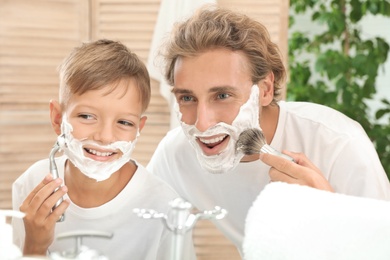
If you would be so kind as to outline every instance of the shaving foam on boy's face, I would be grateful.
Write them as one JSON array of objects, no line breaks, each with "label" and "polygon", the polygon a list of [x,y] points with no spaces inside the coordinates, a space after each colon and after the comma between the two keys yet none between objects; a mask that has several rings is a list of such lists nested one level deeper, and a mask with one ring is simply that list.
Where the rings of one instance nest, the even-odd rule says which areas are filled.
[{"label": "shaving foam on boy's face", "polygon": [[[58,138],[63,140],[59,141],[60,146],[64,153],[75,166],[84,174],[88,177],[96,180],[97,181],[102,181],[108,179],[111,175],[122,167],[126,163],[130,161],[132,152],[134,150],[137,139],[139,135],[139,130],[135,139],[131,142],[123,141],[119,141],[106,145],[101,145],[94,141],[85,139],[78,140],[74,138],[72,134],[73,128],[71,124],[67,120],[66,114],[64,114],[62,118],[61,130],[62,134]],[[93,147],[105,151],[119,151],[122,153],[120,157],[111,161],[97,161],[85,156],[84,146]],[[101,155],[97,151],[92,152]]]},{"label": "shaving foam on boy's face", "polygon": [[[253,85],[251,89],[251,93],[247,102],[241,106],[238,114],[231,125],[221,122],[208,129],[204,132],[200,132],[194,125],[189,125],[181,121],[182,115],[176,101],[175,110],[180,121],[183,130],[189,141],[196,152],[197,158],[202,168],[211,173],[224,173],[236,167],[244,155],[244,154],[235,148],[240,133],[246,129],[251,128],[260,128],[259,123],[259,89],[257,85]],[[218,135],[229,135],[230,137],[229,142],[226,148],[218,154],[209,156],[205,155],[196,140],[200,137],[205,137],[216,136]]]}]

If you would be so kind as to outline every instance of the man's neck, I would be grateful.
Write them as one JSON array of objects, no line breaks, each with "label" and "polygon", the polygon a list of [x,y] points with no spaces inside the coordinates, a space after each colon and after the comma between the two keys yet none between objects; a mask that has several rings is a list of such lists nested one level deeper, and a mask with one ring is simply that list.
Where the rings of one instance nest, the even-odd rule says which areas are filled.
[{"label": "man's neck", "polygon": [[274,137],[277,128],[279,117],[279,113],[280,109],[278,105],[273,103],[274,104],[268,105],[270,106],[263,107],[260,116],[260,125],[263,131],[263,133],[269,145],[272,141]]}]

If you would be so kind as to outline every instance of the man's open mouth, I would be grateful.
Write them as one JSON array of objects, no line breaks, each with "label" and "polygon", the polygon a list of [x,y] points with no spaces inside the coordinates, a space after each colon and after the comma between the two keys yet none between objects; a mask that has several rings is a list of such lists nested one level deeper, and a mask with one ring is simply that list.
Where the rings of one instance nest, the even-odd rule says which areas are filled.
[{"label": "man's open mouth", "polygon": [[198,140],[209,148],[211,149],[212,148],[222,143],[228,136],[229,135],[222,135],[217,137],[211,138],[198,137]]}]

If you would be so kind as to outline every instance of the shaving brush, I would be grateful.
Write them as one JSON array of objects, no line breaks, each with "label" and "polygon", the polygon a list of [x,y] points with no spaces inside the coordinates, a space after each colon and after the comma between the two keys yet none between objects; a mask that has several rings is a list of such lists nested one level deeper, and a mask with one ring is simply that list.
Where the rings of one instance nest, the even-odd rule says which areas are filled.
[{"label": "shaving brush", "polygon": [[293,158],[276,150],[266,143],[265,137],[263,133],[260,129],[255,128],[251,128],[243,131],[239,136],[238,140],[236,144],[236,149],[242,152],[246,155],[260,154],[260,152],[275,155],[286,159],[294,162]]}]

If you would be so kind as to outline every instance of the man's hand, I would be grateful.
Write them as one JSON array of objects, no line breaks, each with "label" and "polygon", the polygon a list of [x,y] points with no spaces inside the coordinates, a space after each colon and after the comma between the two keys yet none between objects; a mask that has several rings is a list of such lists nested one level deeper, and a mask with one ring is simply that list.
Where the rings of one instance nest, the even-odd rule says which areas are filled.
[{"label": "man's hand", "polygon": [[323,190],[334,192],[330,184],[325,178],[320,171],[304,154],[300,153],[295,153],[287,151],[282,152],[292,157],[295,161],[295,163],[280,157],[269,154],[260,153],[260,159],[265,163],[271,167],[269,174],[271,181],[279,181],[288,183],[293,184],[299,184],[304,185],[318,189]]}]

